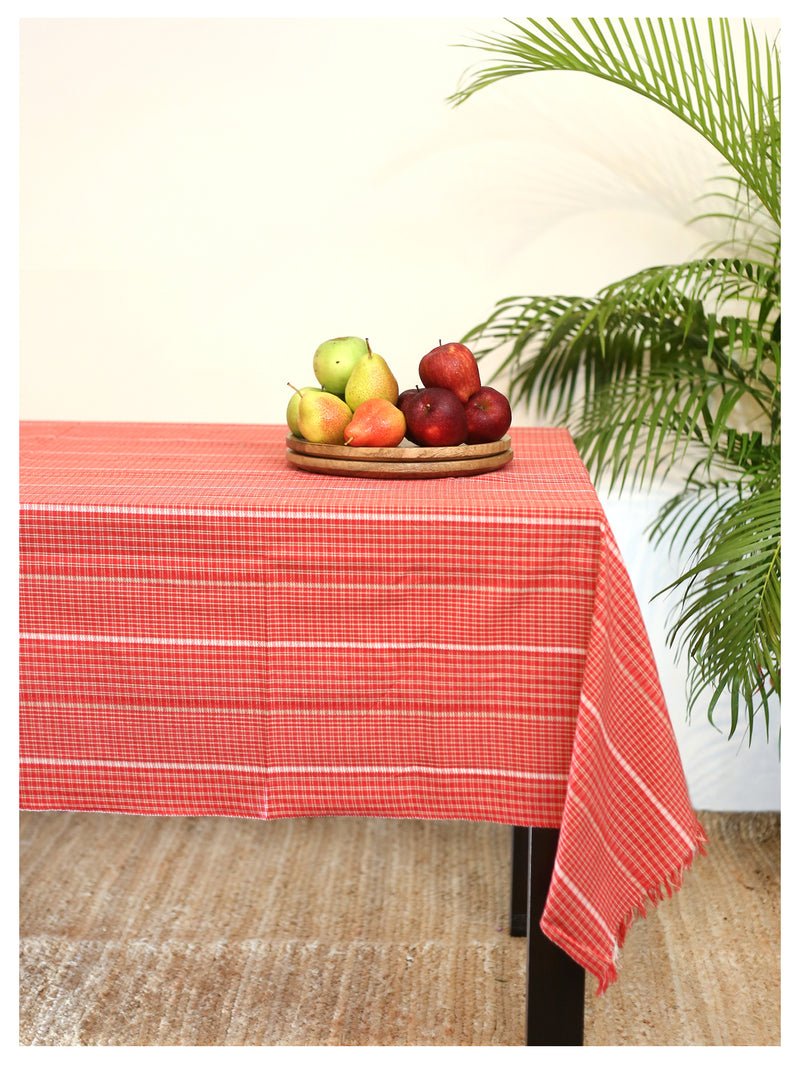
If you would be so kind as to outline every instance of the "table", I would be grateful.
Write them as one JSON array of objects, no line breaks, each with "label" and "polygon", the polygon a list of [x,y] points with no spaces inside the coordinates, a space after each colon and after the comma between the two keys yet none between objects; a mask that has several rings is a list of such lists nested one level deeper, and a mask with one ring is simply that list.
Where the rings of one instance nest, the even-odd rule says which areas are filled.
[{"label": "table", "polygon": [[[600,993],[615,979],[619,949],[631,920],[673,888],[706,839],[693,811],[654,660],[630,580],[593,485],[565,429],[513,429],[514,460],[502,470],[473,477],[394,481],[318,475],[290,468],[285,459],[285,426],[34,421],[21,423],[20,464],[20,807],[166,815],[277,817],[344,815],[486,820],[518,828],[512,901],[529,893],[528,1043],[570,1043],[549,1029],[554,1004],[565,998],[582,1013],[582,973],[595,975]],[[533,977],[543,945],[566,974],[542,1001]]]}]

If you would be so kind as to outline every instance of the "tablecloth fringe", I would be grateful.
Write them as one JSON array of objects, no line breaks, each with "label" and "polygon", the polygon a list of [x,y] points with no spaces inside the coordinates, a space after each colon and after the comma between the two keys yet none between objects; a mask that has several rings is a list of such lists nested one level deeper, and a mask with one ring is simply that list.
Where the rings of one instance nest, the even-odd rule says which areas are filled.
[{"label": "tablecloth fringe", "polygon": [[693,832],[695,842],[676,867],[669,872],[662,881],[646,890],[646,896],[623,917],[618,925],[616,938],[614,943],[612,959],[606,968],[594,973],[598,981],[597,996],[602,996],[617,979],[618,975],[617,967],[621,950],[628,932],[634,921],[639,918],[646,918],[648,913],[648,901],[651,908],[670,896],[682,886],[685,873],[691,866],[697,855],[706,855],[707,836],[699,822],[695,821]]}]

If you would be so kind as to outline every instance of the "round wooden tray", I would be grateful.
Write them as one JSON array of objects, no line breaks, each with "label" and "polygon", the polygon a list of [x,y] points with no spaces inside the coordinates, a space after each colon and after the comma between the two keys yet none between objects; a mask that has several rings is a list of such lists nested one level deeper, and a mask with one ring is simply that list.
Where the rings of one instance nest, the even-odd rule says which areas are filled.
[{"label": "round wooden tray", "polygon": [[376,448],[339,445],[316,444],[290,434],[286,438],[288,462],[297,468],[318,473],[370,478],[402,479],[448,477],[473,475],[500,469],[513,458],[510,437],[503,437],[500,441],[482,444],[445,447],[421,447],[408,443],[392,448]]}]

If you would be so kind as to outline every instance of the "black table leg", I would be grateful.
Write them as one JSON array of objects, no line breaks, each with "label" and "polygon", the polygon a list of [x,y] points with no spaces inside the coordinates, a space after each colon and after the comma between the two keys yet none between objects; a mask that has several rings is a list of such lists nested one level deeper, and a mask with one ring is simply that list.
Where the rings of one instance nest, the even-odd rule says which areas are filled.
[{"label": "black table leg", "polygon": [[515,937],[526,936],[527,930],[529,855],[529,827],[515,826],[512,829],[510,916],[510,935]]},{"label": "black table leg", "polygon": [[549,890],[559,837],[558,829],[530,828],[528,849],[529,869],[526,1022],[526,1045],[548,1046],[583,1045],[585,970],[544,935],[539,925]]}]

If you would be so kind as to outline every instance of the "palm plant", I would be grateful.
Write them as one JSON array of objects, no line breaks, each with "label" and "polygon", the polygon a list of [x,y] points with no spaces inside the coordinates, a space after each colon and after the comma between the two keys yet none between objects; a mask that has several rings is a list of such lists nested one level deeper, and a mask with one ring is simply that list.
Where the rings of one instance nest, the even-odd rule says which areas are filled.
[{"label": "palm plant", "polygon": [[469,45],[501,58],[475,71],[449,101],[457,105],[500,79],[531,72],[572,70],[601,78],[637,93],[679,117],[719,151],[726,176],[707,215],[725,220],[727,237],[692,261],[643,269],[588,297],[561,295],[506,298],[464,337],[481,360],[493,352],[502,357],[496,375],[507,373],[510,397],[569,427],[588,468],[618,486],[642,487],[668,472],[680,471],[681,489],[663,505],[647,534],[656,543],[665,539],[684,556],[681,572],[668,589],[677,599],[667,641],[688,660],[688,714],[703,698],[712,722],[724,694],[730,698],[730,738],[745,711],[750,741],[756,715],[762,711],[768,731],[770,698],[780,698],[780,62],[776,43],[758,42],[753,28],[742,20],[740,38],[727,19],[708,19],[704,34],[693,19],[572,20],[572,26],[529,20],[509,23],[509,34],[482,35]]}]

